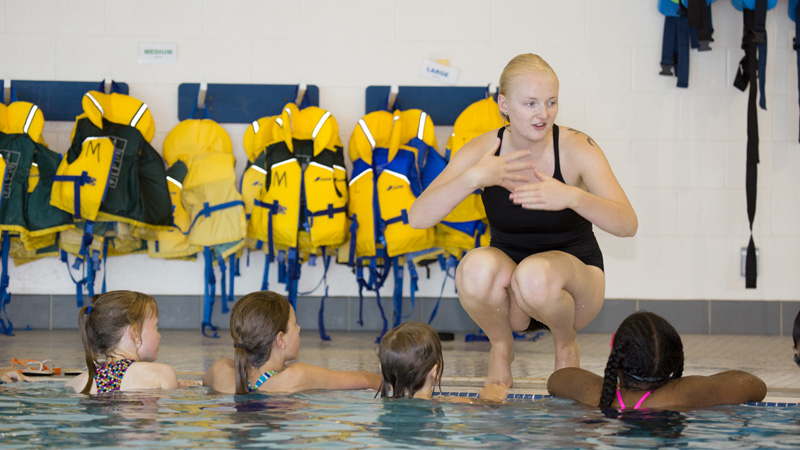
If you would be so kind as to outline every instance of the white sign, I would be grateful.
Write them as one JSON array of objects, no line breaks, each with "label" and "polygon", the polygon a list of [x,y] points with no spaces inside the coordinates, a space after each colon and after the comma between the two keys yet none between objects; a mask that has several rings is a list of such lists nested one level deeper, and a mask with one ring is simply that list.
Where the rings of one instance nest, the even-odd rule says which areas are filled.
[{"label": "white sign", "polygon": [[139,50],[139,54],[138,63],[144,63],[167,64],[173,64],[177,63],[177,44],[140,43]]},{"label": "white sign", "polygon": [[425,60],[420,71],[420,76],[442,82],[443,83],[453,85],[456,83],[456,79],[458,75],[458,69],[429,60]]}]

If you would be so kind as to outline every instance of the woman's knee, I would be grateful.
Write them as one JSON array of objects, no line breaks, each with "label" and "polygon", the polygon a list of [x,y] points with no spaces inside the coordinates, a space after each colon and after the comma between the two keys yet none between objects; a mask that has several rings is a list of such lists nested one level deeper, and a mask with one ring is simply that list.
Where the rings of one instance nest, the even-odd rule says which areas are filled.
[{"label": "woman's knee", "polygon": [[469,296],[478,295],[486,296],[493,292],[504,289],[508,286],[511,270],[503,268],[503,265],[495,256],[488,252],[476,252],[474,251],[467,254],[458,265],[456,276],[456,285],[459,292]]},{"label": "woman's knee", "polygon": [[530,306],[535,306],[549,303],[561,296],[564,288],[563,276],[553,269],[552,265],[545,260],[535,259],[533,260],[525,260],[519,265],[512,275],[510,284],[516,298]]}]

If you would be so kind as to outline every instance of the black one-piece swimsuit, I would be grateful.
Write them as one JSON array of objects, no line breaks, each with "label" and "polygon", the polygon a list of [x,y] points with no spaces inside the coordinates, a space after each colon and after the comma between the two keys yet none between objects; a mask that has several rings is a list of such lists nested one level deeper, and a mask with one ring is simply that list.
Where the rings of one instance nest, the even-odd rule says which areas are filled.
[{"label": "black one-piece swimsuit", "polygon": [[[561,251],[573,255],[585,264],[604,269],[602,254],[593,231],[591,223],[571,209],[557,211],[529,210],[513,203],[509,197],[510,192],[506,188],[499,186],[490,186],[483,189],[482,198],[491,232],[490,246],[502,251],[518,264],[525,258],[534,254],[549,251]],[[552,176],[557,180],[564,182],[560,167],[559,146],[559,127],[553,124],[554,152],[554,172]],[[530,328],[542,328],[537,321],[533,320]],[[505,128],[499,128],[498,137],[502,140]],[[500,152],[499,146],[496,155]]]}]

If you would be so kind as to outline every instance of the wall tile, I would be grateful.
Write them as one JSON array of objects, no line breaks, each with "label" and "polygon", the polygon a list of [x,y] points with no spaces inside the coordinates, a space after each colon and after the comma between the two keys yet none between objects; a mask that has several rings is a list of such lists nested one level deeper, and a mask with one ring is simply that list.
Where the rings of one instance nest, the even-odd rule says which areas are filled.
[{"label": "wall tile", "polygon": [[[599,45],[614,45],[624,42],[642,44],[660,45],[663,32],[663,16],[657,13],[657,9],[650,3],[628,0],[608,0],[604,1],[587,1],[587,41]],[[627,11],[626,15],[620,12]]]},{"label": "wall tile", "polygon": [[301,2],[287,2],[276,0],[239,0],[231,2],[205,1],[203,5],[203,35],[210,37],[238,38],[245,37],[263,38],[267,37],[274,38],[297,36],[300,23],[300,16]]},{"label": "wall tile", "polygon": [[726,148],[723,143],[715,142],[702,142],[687,140],[668,140],[636,140],[631,143],[632,185],[637,187],[660,188],[725,188],[726,164]]},{"label": "wall tile", "polygon": [[[77,329],[78,317],[79,309],[77,303],[76,295],[52,295],[51,314],[52,319],[51,324],[51,329]],[[91,299],[84,295],[83,302],[84,306],[89,306]]]},{"label": "wall tile", "polygon": [[604,134],[594,133],[594,138],[599,140],[608,138],[619,139],[669,139],[677,137],[676,133],[680,126],[679,117],[679,109],[680,103],[678,97],[645,93],[637,95],[625,95],[602,93],[588,93],[587,98],[587,128],[599,130]]},{"label": "wall tile", "polygon": [[628,197],[638,217],[639,223],[638,236],[652,236],[677,235],[679,231],[679,194],[672,189],[647,189],[634,189],[628,190]]},{"label": "wall tile", "polygon": [[197,83],[201,82],[216,83],[252,83],[252,68],[254,56],[252,40],[245,38],[198,38],[189,38],[171,39],[167,41],[177,44],[178,60],[177,64],[139,64],[143,66],[150,66],[156,83],[168,83],[176,86],[182,83]]},{"label": "wall tile", "polygon": [[156,296],[159,312],[159,320],[158,324],[159,328],[168,329],[199,329],[202,321],[202,314],[203,300],[202,296]]},{"label": "wall tile", "polygon": [[[490,2],[491,22],[483,24],[484,29],[491,27],[491,40],[496,41],[506,41],[517,42],[531,39],[533,30],[542,37],[542,41],[562,44],[567,43],[584,44],[586,40],[587,9],[585,2],[571,2],[560,4],[550,2],[524,1],[498,1]],[[465,14],[481,16],[472,10],[467,10]],[[485,8],[478,2],[473,2],[475,8]],[[559,17],[564,20],[553,20],[554,17]]]},{"label": "wall tile", "polygon": [[[296,84],[302,82],[319,85],[323,83],[335,85],[346,85],[350,68],[347,61],[350,54],[350,43],[339,41],[322,41],[304,40],[298,41],[276,40],[253,40],[252,53],[248,57],[252,68],[250,72],[251,82],[258,84]],[[303,58],[296,59],[296,55],[303,55]],[[243,74],[249,73],[243,68]]]},{"label": "wall tile", "polygon": [[[342,44],[341,40],[366,40],[373,39],[379,36],[385,39],[394,39],[399,28],[409,25],[397,19],[402,9],[413,7],[403,2],[377,2],[366,0],[350,0],[335,2],[330,2],[322,0],[311,0],[302,2],[299,9],[300,20],[298,22],[299,26],[292,29],[288,35],[294,34],[306,39],[315,39],[325,42],[338,41],[338,45]],[[418,20],[421,15],[414,18],[413,23]],[[420,10],[415,10],[415,15]]]},{"label": "wall tile", "polygon": [[142,0],[137,2],[136,7],[132,7],[130,3],[110,1],[105,2],[105,10],[106,34],[113,35],[135,36],[146,37],[146,42],[159,42],[165,38],[169,38],[177,36],[198,36],[203,33],[204,15],[203,7],[195,1],[189,0],[178,0],[167,2],[156,0]]},{"label": "wall tile", "polygon": [[12,323],[14,330],[46,330],[50,329],[50,295],[12,295],[11,300],[5,307],[5,317]]},{"label": "wall tile", "polygon": [[660,300],[653,300],[651,301],[639,301],[639,311],[646,311],[654,313],[662,317],[675,327],[679,334],[709,334],[709,301],[682,301]]},{"label": "wall tile", "polygon": [[606,299],[601,310],[592,322],[584,328],[578,331],[581,333],[614,333],[622,321],[629,315],[636,311],[636,300],[624,300]]},{"label": "wall tile", "polygon": [[[489,6],[487,2],[480,0],[442,0],[435,2],[430,2],[423,0],[410,0],[397,3],[397,26],[396,38],[402,41],[487,41],[491,39],[491,27],[485,18],[489,10]],[[447,20],[440,19],[447,16]]]},{"label": "wall tile", "polygon": [[103,0],[80,0],[68,2],[56,2],[44,0],[19,1],[3,2],[4,9],[7,15],[6,26],[7,32],[20,33],[44,33],[52,35],[56,34],[61,35],[65,34],[102,35],[105,31],[103,12],[105,8]]},{"label": "wall tile", "polygon": [[0,42],[0,52],[3,56],[3,66],[0,70],[4,78],[24,80],[50,80],[55,76],[56,68],[56,38],[52,35],[27,35],[4,33],[4,37]]},{"label": "wall tile", "polygon": [[[102,36],[102,38],[95,36],[75,35],[77,36],[58,36],[56,40],[56,53],[55,57],[56,79],[81,81],[92,80],[102,81],[107,76],[116,81],[130,83],[138,82],[145,83],[153,83],[154,64],[138,64],[138,56],[140,39],[132,37]],[[94,58],[87,58],[87,52],[91,52],[99,56]]]},{"label": "wall tile", "polygon": [[[441,299],[436,315],[430,325],[439,332],[477,332],[480,328],[470,317],[461,305],[458,298],[445,298]],[[437,298],[427,298],[420,299],[419,308],[420,315],[416,320],[426,323],[428,322],[437,302]]]},{"label": "wall tile", "polygon": [[747,301],[717,301],[711,303],[711,334],[750,335],[779,335],[780,307],[779,302]]},{"label": "wall tile", "polygon": [[791,341],[794,331],[794,323],[800,313],[800,302],[790,302],[781,302],[781,313],[782,335],[788,337]]}]

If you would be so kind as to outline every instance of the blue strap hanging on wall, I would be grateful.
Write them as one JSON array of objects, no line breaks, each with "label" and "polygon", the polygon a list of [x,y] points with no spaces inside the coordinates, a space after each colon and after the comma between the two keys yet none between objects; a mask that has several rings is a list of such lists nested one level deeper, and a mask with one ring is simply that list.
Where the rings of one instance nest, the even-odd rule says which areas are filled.
[{"label": "blue strap hanging on wall", "polygon": [[6,313],[6,305],[11,301],[11,296],[8,290],[9,281],[8,268],[8,261],[10,246],[10,236],[8,231],[2,231],[2,244],[0,256],[2,260],[2,272],[0,275],[0,333],[13,336],[13,325]]}]

